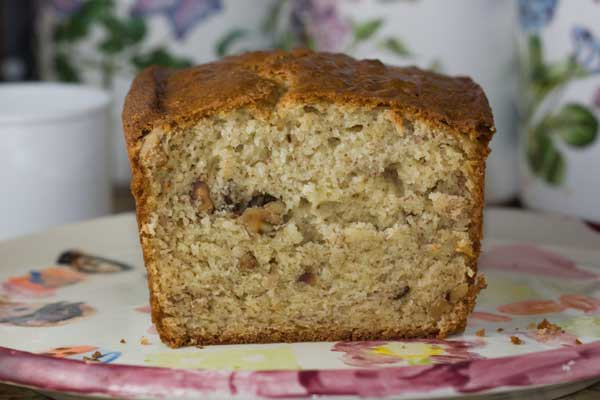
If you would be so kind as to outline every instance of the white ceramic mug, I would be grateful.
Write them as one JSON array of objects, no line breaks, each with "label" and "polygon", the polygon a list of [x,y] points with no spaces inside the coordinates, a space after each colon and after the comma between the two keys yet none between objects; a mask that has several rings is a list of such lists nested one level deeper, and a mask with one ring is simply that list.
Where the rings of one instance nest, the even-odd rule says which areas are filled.
[{"label": "white ceramic mug", "polygon": [[28,233],[57,225],[99,216],[109,213],[111,208],[108,139],[108,113],[109,97],[101,90],[80,85],[45,83],[0,84],[0,211],[0,239]]}]

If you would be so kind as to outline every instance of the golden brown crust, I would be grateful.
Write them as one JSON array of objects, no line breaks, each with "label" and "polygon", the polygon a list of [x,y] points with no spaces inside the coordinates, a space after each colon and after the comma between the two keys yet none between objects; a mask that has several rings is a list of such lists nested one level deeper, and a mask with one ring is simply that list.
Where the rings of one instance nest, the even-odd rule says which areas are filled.
[{"label": "golden brown crust", "polygon": [[125,136],[129,146],[158,125],[182,125],[202,117],[244,106],[255,106],[276,101],[306,102],[323,101],[349,105],[385,106],[399,112],[449,126],[460,132],[473,135],[487,144],[494,131],[493,117],[487,100],[481,88],[468,77],[451,77],[410,67],[403,68],[386,66],[377,60],[357,60],[342,54],[318,53],[306,50],[291,51],[253,52],[178,71],[155,67],[147,68],[136,78],[126,99],[123,115]]},{"label": "golden brown crust", "polygon": [[[416,338],[445,338],[447,334],[440,335],[439,329],[435,328],[429,330],[425,329],[419,330],[380,330],[376,329],[364,330],[342,330],[335,327],[327,327],[308,330],[288,330],[284,331],[273,329],[268,332],[241,332],[236,334],[213,336],[183,337],[175,335],[167,330],[159,331],[161,339],[164,343],[173,348],[189,345],[207,345],[242,344],[261,343],[276,343],[315,342],[349,341],[378,340],[394,340]],[[452,332],[458,331],[461,329],[453,329]]]},{"label": "golden brown crust", "polygon": [[408,115],[424,120],[433,125],[443,125],[477,143],[477,154],[467,154],[474,164],[465,165],[465,172],[473,182],[477,182],[470,235],[474,246],[472,254],[468,254],[470,267],[476,272],[482,231],[485,160],[489,151],[487,146],[495,129],[491,112],[486,98],[480,87],[467,77],[453,78],[413,68],[388,67],[375,60],[357,61],[345,55],[320,53],[300,50],[289,53],[280,51],[250,53],[180,71],[174,71],[156,67],[147,68],[136,78],[126,99],[123,115],[124,129],[132,171],[132,192],[136,201],[136,210],[145,263],[148,268],[148,281],[153,321],[163,341],[173,347],[189,344],[210,344],[272,342],[390,339],[417,337],[445,337],[449,334],[463,330],[468,316],[474,307],[477,294],[484,285],[476,276],[470,279],[470,290],[439,325],[418,330],[370,331],[337,331],[334,326],[323,330],[297,331],[246,332],[235,335],[215,337],[183,337],[165,326],[156,294],[154,265],[156,260],[150,247],[145,245],[145,234],[141,228],[151,212],[149,201],[149,186],[139,165],[141,139],[153,129],[165,126],[184,126],[204,117],[242,107],[269,110],[275,102],[294,103],[331,102],[343,105],[375,107],[380,106],[388,107],[398,115]]}]

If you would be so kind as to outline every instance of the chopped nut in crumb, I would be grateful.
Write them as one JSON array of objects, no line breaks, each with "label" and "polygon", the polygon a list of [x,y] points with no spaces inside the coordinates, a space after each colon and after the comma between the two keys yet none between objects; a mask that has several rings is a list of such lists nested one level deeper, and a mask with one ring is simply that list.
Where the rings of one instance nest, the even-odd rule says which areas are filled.
[{"label": "chopped nut in crumb", "polygon": [[496,331],[498,332],[502,332],[505,330],[502,328],[497,328]]},{"label": "chopped nut in crumb", "polygon": [[298,282],[302,282],[312,286],[313,285],[316,283],[316,275],[311,272],[304,272],[303,274],[299,276],[297,280]]},{"label": "chopped nut in crumb", "polygon": [[198,211],[204,214],[211,213],[214,211],[214,204],[210,196],[210,191],[208,185],[204,182],[199,180],[194,183],[191,195],[192,200],[196,202],[198,206]]},{"label": "chopped nut in crumb", "polygon": [[252,207],[245,210],[240,217],[241,223],[245,226],[247,230],[253,233],[268,233],[273,231],[275,226],[280,225],[284,222],[285,205],[280,201],[273,201],[261,207]]},{"label": "chopped nut in crumb", "polygon": [[121,343],[123,344],[127,343],[125,339],[121,339],[120,342]]},{"label": "chopped nut in crumb", "polygon": [[285,204],[280,201],[273,201],[263,206],[263,208],[266,212],[266,221],[274,225],[279,225],[283,223],[285,219],[283,219],[286,208]]},{"label": "chopped nut in crumb", "polygon": [[583,344],[580,339],[576,338],[575,340],[575,344],[578,345],[579,345]]},{"label": "chopped nut in crumb", "polygon": [[524,342],[518,337],[513,335],[510,338],[511,343],[515,345],[520,345]]},{"label": "chopped nut in crumb", "polygon": [[252,252],[248,251],[241,256],[239,260],[239,268],[242,270],[252,270],[254,269],[258,266],[258,262],[256,258],[253,254]]},{"label": "chopped nut in crumb", "polygon": [[145,337],[141,337],[140,342],[140,344],[145,345],[150,345],[151,343],[149,339]]},{"label": "chopped nut in crumb", "polygon": [[476,330],[475,334],[480,337],[484,337],[486,333],[485,329],[481,329],[477,331]]}]

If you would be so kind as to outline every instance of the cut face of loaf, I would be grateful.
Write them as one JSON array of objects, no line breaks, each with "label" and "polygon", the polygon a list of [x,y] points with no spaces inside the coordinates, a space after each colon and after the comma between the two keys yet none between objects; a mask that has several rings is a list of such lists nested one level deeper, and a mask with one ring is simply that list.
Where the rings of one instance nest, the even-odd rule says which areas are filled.
[{"label": "cut face of loaf", "polygon": [[130,145],[141,239],[149,280],[154,321],[163,341],[169,345],[332,340],[443,336],[463,329],[481,285],[476,276],[476,262],[480,244],[484,161],[488,145],[447,125],[384,105],[373,106],[326,101],[277,101],[265,109],[253,106],[234,107],[187,120],[185,124],[155,124]]}]

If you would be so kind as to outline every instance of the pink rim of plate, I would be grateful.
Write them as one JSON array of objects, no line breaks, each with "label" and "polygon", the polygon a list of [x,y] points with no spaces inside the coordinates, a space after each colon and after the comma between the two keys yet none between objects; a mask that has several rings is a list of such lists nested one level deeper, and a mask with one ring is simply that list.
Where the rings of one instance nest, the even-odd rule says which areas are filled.
[{"label": "pink rim of plate", "polygon": [[478,359],[454,363],[417,366],[370,369],[278,371],[225,371],[176,369],[112,364],[89,364],[85,362],[51,357],[0,347],[0,381],[44,390],[86,395],[95,395],[133,399],[144,398],[196,397],[200,395],[238,395],[268,398],[301,398],[316,395],[389,396],[394,395],[428,393],[439,391],[453,391],[460,394],[476,393],[493,389],[526,387],[569,383],[600,377],[600,341],[588,344],[520,355],[490,359]]}]

